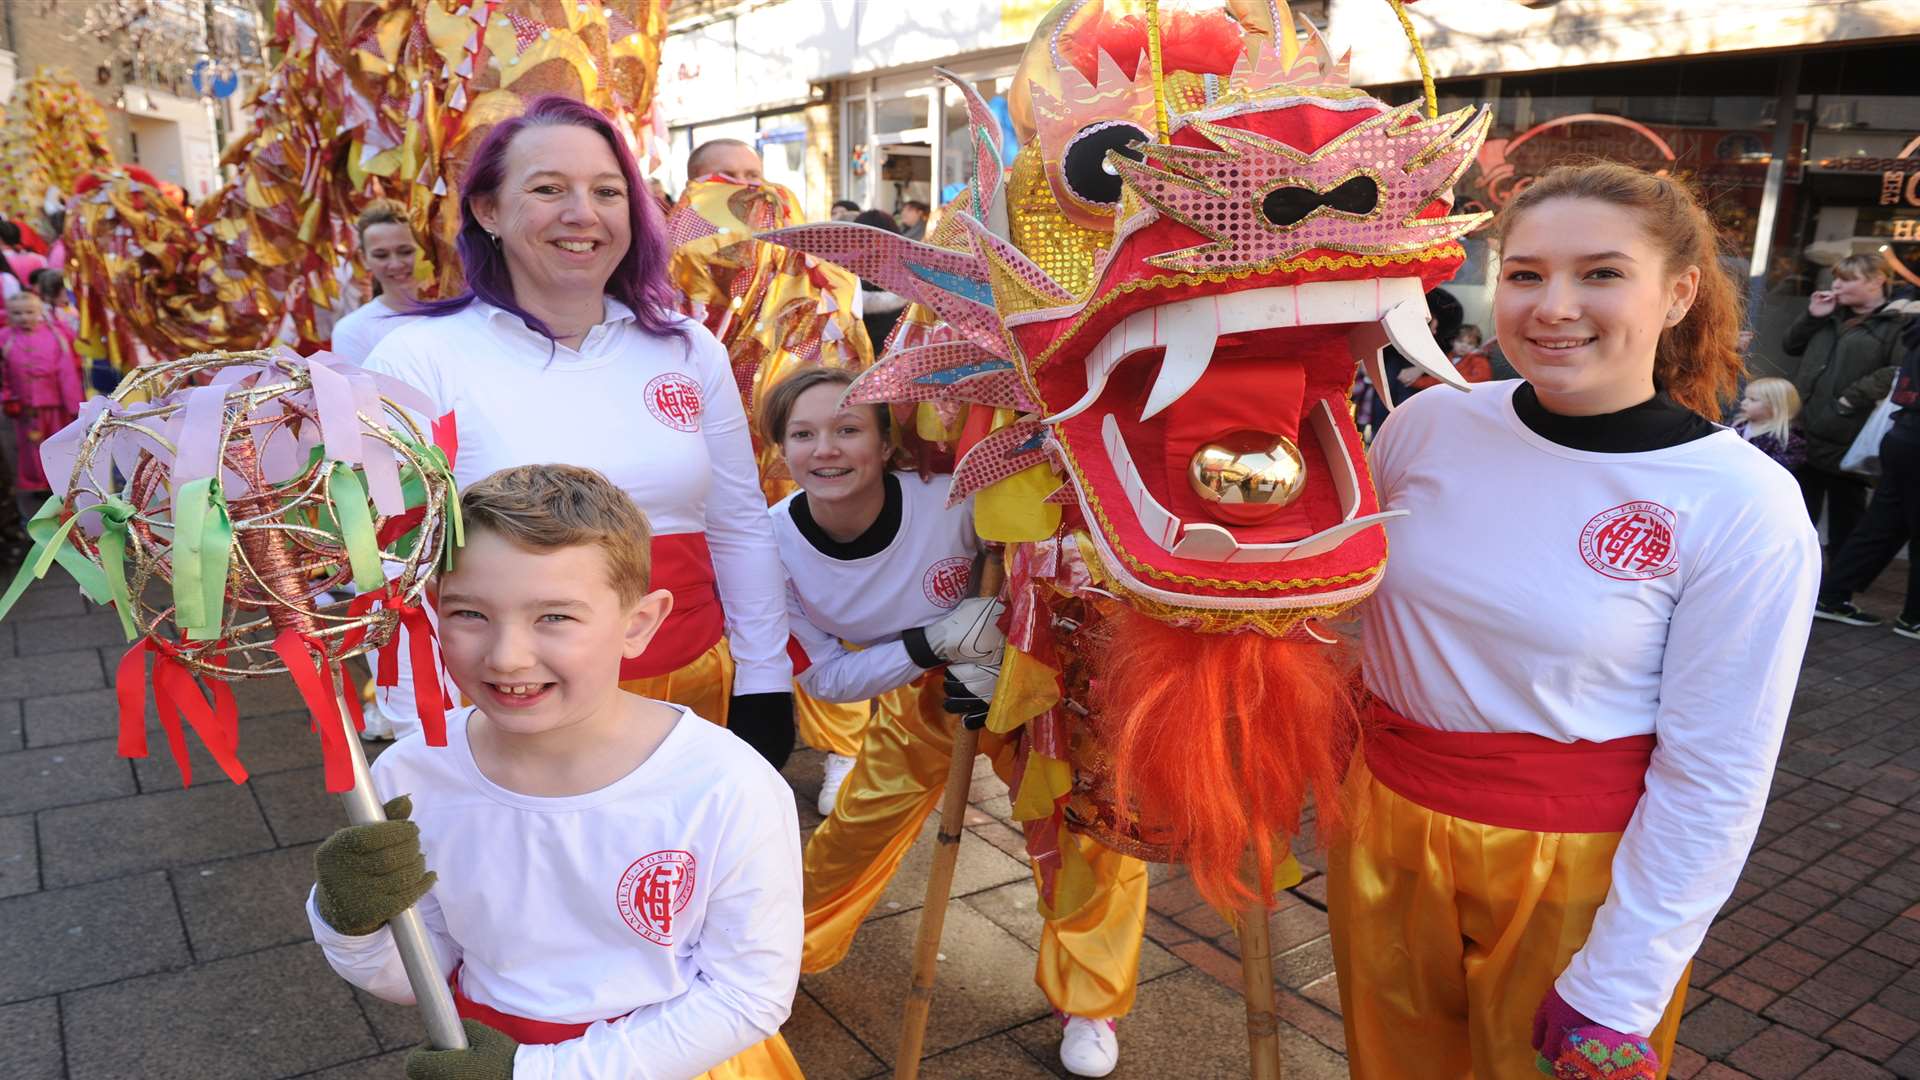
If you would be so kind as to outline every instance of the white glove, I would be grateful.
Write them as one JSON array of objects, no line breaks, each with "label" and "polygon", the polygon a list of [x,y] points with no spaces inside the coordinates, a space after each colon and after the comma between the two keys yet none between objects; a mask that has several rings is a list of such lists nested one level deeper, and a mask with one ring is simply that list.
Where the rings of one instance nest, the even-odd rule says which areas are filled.
[{"label": "white glove", "polygon": [[961,688],[974,699],[983,704],[991,703],[1000,672],[1001,666],[997,661],[991,665],[965,662],[948,665],[946,685],[956,691]]},{"label": "white glove", "polygon": [[997,599],[979,597],[964,599],[947,615],[923,628],[926,642],[931,651],[949,663],[992,663],[997,666],[1006,639],[996,624],[1005,608]]},{"label": "white glove", "polygon": [[1000,671],[1000,664],[997,659],[991,664],[965,662],[949,664],[943,679],[944,708],[950,713],[960,716],[968,727],[978,729],[984,726]]}]

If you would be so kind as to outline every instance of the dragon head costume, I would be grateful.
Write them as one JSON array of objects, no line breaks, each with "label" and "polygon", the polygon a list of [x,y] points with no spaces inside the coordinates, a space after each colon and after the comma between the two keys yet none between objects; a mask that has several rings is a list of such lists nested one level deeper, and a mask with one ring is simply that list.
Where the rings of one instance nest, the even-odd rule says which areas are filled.
[{"label": "dragon head costume", "polygon": [[1357,361],[1379,381],[1385,346],[1445,381],[1464,387],[1428,329],[1424,293],[1450,278],[1465,257],[1458,240],[1485,216],[1452,214],[1452,191],[1488,130],[1485,110],[1429,115],[1354,90],[1317,31],[1278,0],[1239,0],[1219,9],[1160,13],[1156,4],[1068,0],[1045,16],[1022,61],[1009,102],[1023,146],[1004,168],[993,115],[965,82],[977,173],[926,244],[853,225],[816,224],[773,234],[781,242],[829,258],[916,301],[941,322],[930,343],[892,351],[850,391],[850,401],[968,402],[975,407],[954,476],[953,499],[974,495],[982,535],[1008,544],[1009,650],[989,725],[1023,732],[1025,766],[1014,798],[1051,907],[1070,908],[1086,876],[1058,829],[1071,826],[1131,854],[1190,863],[1201,892],[1222,906],[1244,905],[1292,867],[1285,848],[1314,792],[1323,826],[1338,813],[1336,785],[1356,724],[1347,654],[1319,624],[1364,599],[1380,581],[1387,555],[1381,513],[1347,401]]}]

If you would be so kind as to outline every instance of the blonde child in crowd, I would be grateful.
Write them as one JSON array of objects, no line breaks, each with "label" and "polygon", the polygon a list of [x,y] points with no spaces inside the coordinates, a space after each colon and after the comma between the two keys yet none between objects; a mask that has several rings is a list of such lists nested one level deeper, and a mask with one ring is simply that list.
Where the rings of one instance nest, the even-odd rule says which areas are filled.
[{"label": "blonde child in crowd", "polygon": [[[1450,344],[1449,356],[1462,378],[1469,383],[1479,383],[1489,381],[1492,375],[1491,363],[1482,345],[1482,332],[1477,325],[1466,324],[1458,331]],[[1416,376],[1409,385],[1418,391],[1439,385],[1440,380],[1432,376],[1418,373],[1417,369],[1410,369]]]},{"label": "blonde child in crowd", "polygon": [[7,299],[8,326],[0,329],[0,366],[4,366],[4,378],[0,388],[0,407],[13,424],[16,442],[16,489],[22,493],[48,491],[49,483],[40,460],[39,445],[76,418],[83,396],[79,363],[71,334],[62,326],[46,317],[45,305],[35,292],[23,291]]},{"label": "blonde child in crowd", "polygon": [[1800,467],[1806,461],[1806,440],[1796,421],[1801,410],[1801,399],[1792,382],[1782,378],[1768,377],[1753,380],[1747,384],[1739,408],[1739,417],[1733,428],[1736,432],[1779,464],[1791,471]]},{"label": "blonde child in crowd", "polygon": [[318,848],[307,916],[330,965],[349,982],[392,1002],[414,1000],[386,922],[416,901],[465,1023],[468,1050],[415,1050],[405,1065],[410,1080],[542,1080],[637,1077],[784,1080],[801,1075],[778,1032],[796,992],[801,952],[801,876],[797,818],[791,792],[777,772],[747,744],[686,708],[620,691],[619,664],[644,652],[673,605],[670,592],[651,589],[650,526],[628,495],[591,469],[528,464],[494,473],[463,492],[466,543],[436,587],[445,667],[471,706],[448,717],[448,746],[401,739],[376,761],[372,778],[394,821],[341,829]]},{"label": "blonde child in crowd", "polygon": [[1473,324],[1463,324],[1450,344],[1449,356],[1456,360],[1472,353],[1481,352],[1483,348],[1483,335],[1480,328]]}]

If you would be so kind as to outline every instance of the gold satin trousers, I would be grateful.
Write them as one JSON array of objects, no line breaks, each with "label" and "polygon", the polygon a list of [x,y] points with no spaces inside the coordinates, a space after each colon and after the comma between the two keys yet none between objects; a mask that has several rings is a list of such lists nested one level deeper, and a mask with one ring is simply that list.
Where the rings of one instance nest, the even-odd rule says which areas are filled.
[{"label": "gold satin trousers", "polygon": [[[1553,982],[1586,940],[1597,910],[1607,896],[1619,833],[1546,833],[1487,825],[1430,811],[1386,788],[1357,759],[1346,781],[1354,819],[1329,852],[1328,904],[1351,1076],[1359,1080],[1523,1080],[1540,1075],[1530,1042],[1534,1012]],[[1686,987],[1685,975],[1650,1041],[1665,1068],[1670,1063]]]},{"label": "gold satin trousers", "polygon": [[873,709],[872,702],[834,703],[820,701],[807,695],[796,682],[794,689],[794,708],[797,733],[801,741],[813,749],[852,758],[859,754],[862,738]]},{"label": "gold satin trousers", "polygon": [[[841,789],[833,815],[814,832],[804,852],[806,928],[802,970],[809,973],[827,970],[844,958],[863,919],[879,899],[941,799],[952,751],[951,717],[944,710],[941,682],[935,674],[878,698],[855,764]],[[1136,988],[1148,888],[1146,864],[1111,851],[1088,838],[1070,834],[1068,841],[1079,843],[1096,881],[1092,897],[1076,911],[1045,924],[1034,979],[1054,1008],[1078,1016],[1113,1019],[1131,1010]],[[1012,751],[1002,738],[983,732],[980,745],[1004,780],[1010,775]]]},{"label": "gold satin trousers", "polygon": [[706,720],[723,727],[727,726],[734,671],[734,665],[726,638],[722,638],[705,652],[683,667],[664,675],[621,681],[620,688],[630,693],[687,707]]}]

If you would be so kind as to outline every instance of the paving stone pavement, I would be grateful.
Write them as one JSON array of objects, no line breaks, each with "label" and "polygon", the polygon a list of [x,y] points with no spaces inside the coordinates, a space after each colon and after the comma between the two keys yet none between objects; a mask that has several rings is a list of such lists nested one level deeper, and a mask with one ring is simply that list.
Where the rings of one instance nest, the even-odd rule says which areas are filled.
[{"label": "paving stone pavement", "polygon": [[[243,688],[243,752],[254,778],[235,787],[198,751],[193,785],[186,789],[156,735],[154,759],[130,763],[115,755],[116,707],[109,679],[121,651],[113,615],[90,611],[69,585],[36,584],[0,631],[0,1080],[398,1080],[405,1050],[422,1037],[414,1012],[352,990],[333,976],[309,938],[302,910],[313,844],[345,820],[320,783],[317,750],[291,687],[266,683]],[[1697,958],[1672,1076],[1679,1079],[1920,1077],[1920,645],[1881,631],[1817,623],[1755,855]],[[1006,792],[981,760],[977,767],[923,1075],[931,1080],[1058,1077],[1058,1026],[1030,978],[1041,927]],[[1237,940],[1176,868],[1154,867],[1136,1009],[1120,1026],[1123,1054],[1116,1080],[1240,1077],[1246,1074]],[[785,1033],[809,1078],[835,1080],[888,1076],[931,844],[920,845],[838,969],[804,979]],[[1289,1080],[1347,1074],[1318,854],[1301,852],[1310,873],[1270,918]],[[814,827],[820,755],[802,751],[789,766],[804,830]],[[1891,614],[1899,603],[1891,575],[1863,598],[1863,607]]]}]

